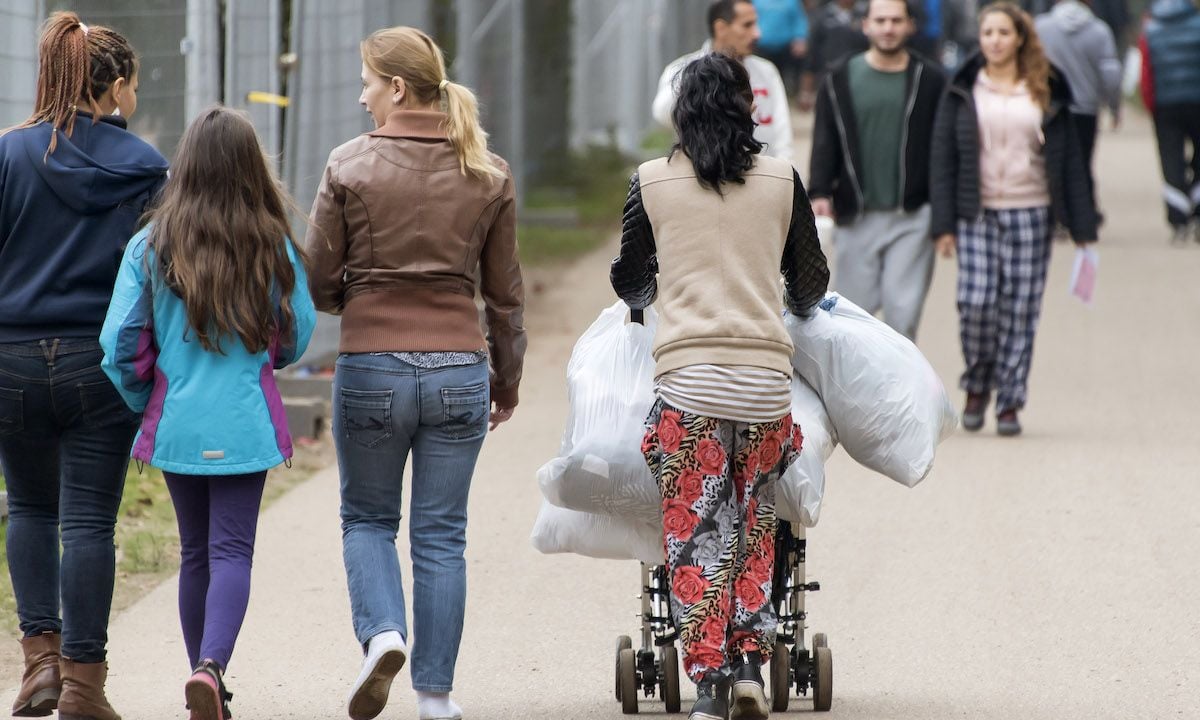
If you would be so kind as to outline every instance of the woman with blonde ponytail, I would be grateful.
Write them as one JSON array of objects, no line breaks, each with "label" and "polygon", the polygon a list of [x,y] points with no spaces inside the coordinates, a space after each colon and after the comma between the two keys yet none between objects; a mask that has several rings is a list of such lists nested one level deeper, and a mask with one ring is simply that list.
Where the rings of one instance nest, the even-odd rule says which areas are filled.
[{"label": "woman with blonde ponytail", "polygon": [[[466,593],[465,545],[468,491],[478,455],[487,431],[510,419],[517,403],[526,339],[523,323],[524,296],[517,249],[514,181],[504,160],[489,152],[472,91],[448,80],[442,52],[428,35],[411,27],[395,27],[375,32],[362,42],[361,102],[377,128],[333,150],[312,210],[307,246],[311,259],[310,287],[317,309],[341,316],[341,339],[334,384],[334,430],[340,471],[344,552],[355,634],[366,658],[349,697],[349,716],[355,720],[374,718],[384,709],[393,679],[408,659],[408,627],[395,539],[399,528],[404,464],[412,457],[410,539],[413,567],[412,679],[421,720],[457,720],[463,713],[450,699],[464,616]],[[486,341],[475,304],[477,281],[487,317]]]},{"label": "woman with blonde ponytail", "polygon": [[107,627],[115,574],[114,530],[130,451],[138,421],[101,369],[100,333],[124,249],[146,207],[166,180],[167,162],[159,152],[127,131],[125,121],[137,108],[138,64],[133,48],[119,33],[105,27],[85,25],[75,13],[59,12],[47,19],[40,38],[36,104],[28,120],[0,137],[0,458],[9,496],[8,557],[25,660],[24,676],[12,709],[15,716],[45,716],[57,709],[62,720],[119,720],[105,696]]}]

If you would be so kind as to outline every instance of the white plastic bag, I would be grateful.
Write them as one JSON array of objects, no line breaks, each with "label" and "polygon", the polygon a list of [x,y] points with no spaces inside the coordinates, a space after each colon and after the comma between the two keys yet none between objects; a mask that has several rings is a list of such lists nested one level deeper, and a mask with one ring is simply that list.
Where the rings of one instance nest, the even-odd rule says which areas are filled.
[{"label": "white plastic bag", "polygon": [[644,325],[626,322],[627,305],[620,301],[602,312],[576,343],[567,370],[569,413],[560,454],[538,470],[538,478],[544,497],[556,506],[581,512],[617,516],[627,520],[658,524],[661,516],[661,500],[656,482],[651,474],[641,450],[645,419],[654,401],[654,360],[651,353],[657,313],[650,307],[644,313]]},{"label": "white plastic bag", "polygon": [[648,564],[657,565],[663,564],[663,545],[661,524],[638,522],[620,518],[565,509],[543,501],[531,537],[533,547],[543,554],[572,553],[599,559],[635,559]]},{"label": "white plastic bag", "polygon": [[800,427],[803,438],[802,448],[798,456],[779,479],[776,490],[776,510],[780,519],[812,528],[817,524],[825,485],[825,465],[837,445],[836,431],[817,392],[795,372],[792,379],[792,420]]},{"label": "white plastic bag", "polygon": [[958,419],[939,376],[912,342],[836,293],[829,293],[810,318],[803,319],[787,314],[784,320],[795,346],[792,366],[816,390],[827,409],[839,442],[857,462],[911,488],[931,472],[937,445],[954,431]]}]

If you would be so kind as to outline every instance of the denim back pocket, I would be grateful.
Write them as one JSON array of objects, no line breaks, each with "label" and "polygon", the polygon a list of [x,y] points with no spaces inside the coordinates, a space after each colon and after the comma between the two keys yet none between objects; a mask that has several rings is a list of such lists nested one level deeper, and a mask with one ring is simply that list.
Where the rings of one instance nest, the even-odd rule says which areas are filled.
[{"label": "denim back pocket", "polygon": [[132,411],[110,381],[106,379],[94,382],[77,383],[82,420],[85,426],[95,428],[117,425],[134,426],[140,422],[140,414]]},{"label": "denim back pocket", "polygon": [[393,391],[389,389],[385,390],[354,390],[344,388],[340,390],[343,433],[347,438],[365,447],[375,447],[391,437],[393,433],[392,428],[391,411]]},{"label": "denim back pocket", "polygon": [[24,428],[23,405],[23,391],[19,389],[0,388],[0,435],[8,435],[22,432]]},{"label": "denim back pocket", "polygon": [[463,387],[445,387],[440,390],[444,411],[443,422],[440,427],[449,436],[455,439],[472,439],[480,437],[486,432],[489,406],[489,395],[487,383],[480,383]]}]

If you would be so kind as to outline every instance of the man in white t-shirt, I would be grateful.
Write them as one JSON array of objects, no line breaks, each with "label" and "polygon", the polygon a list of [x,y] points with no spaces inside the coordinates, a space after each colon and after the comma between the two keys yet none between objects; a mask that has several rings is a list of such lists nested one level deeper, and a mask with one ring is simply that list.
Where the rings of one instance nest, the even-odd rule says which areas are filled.
[{"label": "man in white t-shirt", "polygon": [[671,63],[662,73],[652,108],[653,117],[665,127],[673,129],[671,115],[676,99],[678,74],[689,62],[711,52],[723,52],[739,59],[747,69],[755,97],[754,119],[759,124],[753,136],[765,145],[764,154],[793,162],[792,132],[789,105],[782,79],[776,67],[769,61],[751,54],[760,35],[755,7],[752,0],[718,0],[710,5],[707,16],[711,38],[698,51],[679,58]]}]

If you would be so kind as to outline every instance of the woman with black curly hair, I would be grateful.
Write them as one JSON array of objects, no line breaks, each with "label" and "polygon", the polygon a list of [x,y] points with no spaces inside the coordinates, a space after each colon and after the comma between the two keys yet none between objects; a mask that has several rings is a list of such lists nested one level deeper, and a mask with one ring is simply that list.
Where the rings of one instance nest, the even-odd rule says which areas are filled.
[{"label": "woman with black curly hair", "polygon": [[654,344],[657,400],[648,418],[643,450],[662,493],[664,546],[671,577],[671,610],[682,644],[685,671],[699,688],[691,718],[728,718],[732,686],[733,717],[748,720],[768,716],[761,669],[773,649],[777,618],[770,603],[775,531],[775,483],[803,440],[789,413],[792,344],[781,319],[781,307],[803,316],[824,296],[830,274],[818,242],[810,203],[801,181],[788,162],[760,155],[763,145],[754,139],[753,94],[746,69],[733,58],[711,53],[684,68],[672,118],[680,139],[668,157],[644,163],[632,177],[625,211],[620,255],[612,263],[611,278],[616,293],[634,310],[657,302],[659,322]]}]

